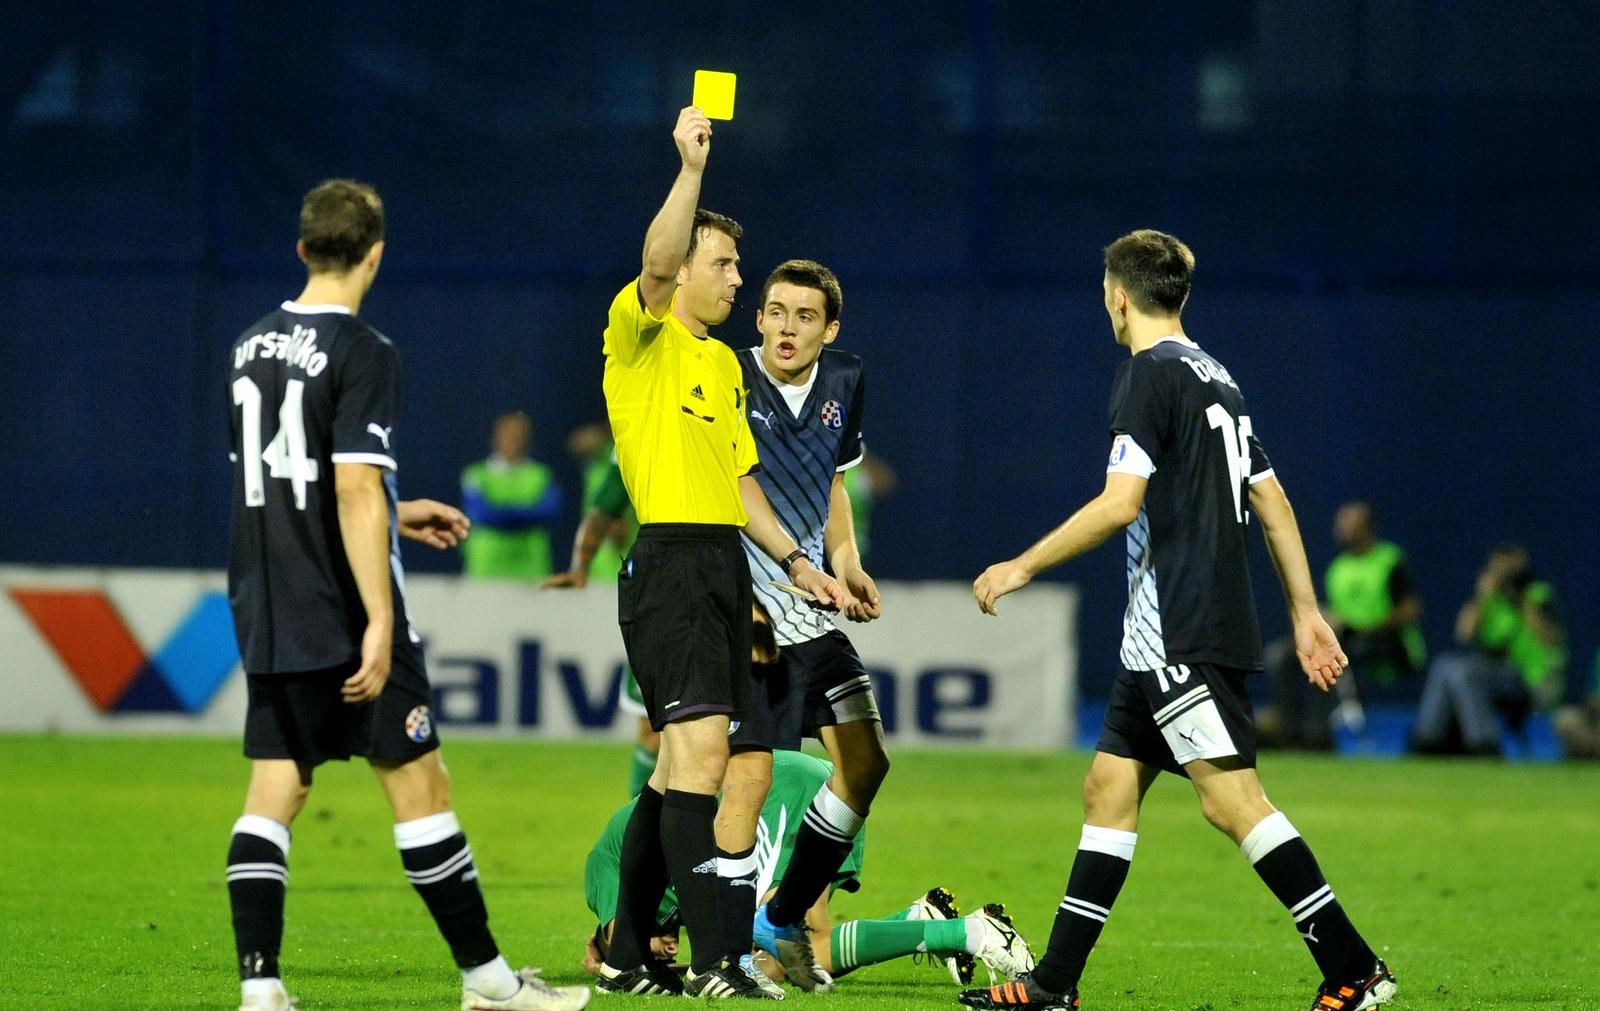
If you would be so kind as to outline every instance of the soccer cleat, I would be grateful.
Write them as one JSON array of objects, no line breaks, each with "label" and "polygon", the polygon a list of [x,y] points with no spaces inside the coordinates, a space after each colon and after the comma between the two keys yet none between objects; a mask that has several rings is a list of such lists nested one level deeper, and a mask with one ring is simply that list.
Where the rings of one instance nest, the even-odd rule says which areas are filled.
[{"label": "soccer cleat", "polygon": [[676,973],[663,961],[652,958],[630,969],[618,970],[607,964],[601,965],[596,984],[597,992],[646,996],[663,994],[676,996],[684,993],[684,985]]},{"label": "soccer cleat", "polygon": [[1397,989],[1395,978],[1384,961],[1379,958],[1371,974],[1361,980],[1349,983],[1324,982],[1309,1011],[1363,1011],[1387,1004],[1392,1000]]},{"label": "soccer cleat", "polygon": [[239,1011],[298,1011],[298,1005],[295,998],[291,997],[281,988],[269,996],[253,995],[243,999]]},{"label": "soccer cleat", "polygon": [[490,998],[470,988],[464,988],[460,1011],[579,1011],[587,1005],[592,995],[592,990],[586,986],[550,987],[539,976],[537,967],[526,967],[515,973],[521,985],[512,995],[500,999]]},{"label": "soccer cleat", "polygon": [[1081,1006],[1076,989],[1064,995],[1051,994],[1037,987],[1028,974],[1017,979],[986,988],[960,991],[957,1000],[967,1007],[983,1009],[1023,1009],[1027,1011],[1075,1011]]},{"label": "soccer cleat", "polygon": [[739,965],[770,998],[780,1000],[785,999],[786,995],[782,988],[762,971],[757,965],[753,955],[747,954],[739,958]]},{"label": "soccer cleat", "polygon": [[804,923],[780,927],[773,924],[768,917],[768,906],[764,903],[757,911],[753,926],[753,937],[756,944],[775,958],[783,965],[788,981],[806,992],[831,993],[837,988],[831,976],[817,963],[809,938],[809,931]]},{"label": "soccer cleat", "polygon": [[739,962],[725,957],[704,973],[696,974],[691,968],[685,977],[684,996],[715,998],[782,999],[781,990],[776,998],[752,978]]},{"label": "soccer cleat", "polygon": [[[936,886],[911,904],[907,920],[946,920],[960,918],[961,915],[953,894],[945,888]],[[976,961],[971,953],[961,952],[943,959],[952,980],[958,985],[970,984],[973,980]],[[913,960],[920,960],[920,955]]]},{"label": "soccer cleat", "polygon": [[1035,962],[1030,949],[1005,911],[1003,904],[991,903],[965,919],[976,924],[981,939],[976,957],[984,963],[990,974],[991,985],[1003,980],[1014,980],[1033,970]]}]

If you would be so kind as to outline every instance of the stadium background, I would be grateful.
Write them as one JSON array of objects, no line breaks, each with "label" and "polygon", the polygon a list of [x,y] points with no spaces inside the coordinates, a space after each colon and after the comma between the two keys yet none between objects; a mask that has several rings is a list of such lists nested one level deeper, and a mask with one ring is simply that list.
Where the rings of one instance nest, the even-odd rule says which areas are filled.
[{"label": "stadium background", "polygon": [[[610,295],[637,269],[640,239],[675,170],[669,130],[697,65],[740,73],[738,119],[719,128],[704,202],[745,223],[746,297],[721,336],[743,347],[761,276],[784,256],[809,255],[834,265],[846,286],[843,345],[869,361],[868,442],[898,469],[902,489],[875,514],[875,570],[884,578],[969,580],[1100,488],[1110,374],[1120,360],[1098,301],[1099,246],[1132,227],[1158,226],[1190,241],[1201,262],[1188,328],[1237,375],[1301,517],[1315,569],[1332,557],[1330,517],[1338,501],[1367,496],[1412,558],[1438,648],[1489,544],[1519,538],[1564,596],[1577,674],[1594,653],[1600,525],[1593,520],[1596,366],[1584,339],[1600,312],[1600,182],[1591,145],[1600,102],[1600,29],[1585,5],[1469,2],[1149,4],[1137,13],[1086,5],[927,2],[910,18],[887,6],[813,3],[800,12],[725,2],[634,5],[256,4],[218,1],[127,6],[100,2],[13,11],[0,48],[0,299],[6,307],[0,374],[0,561],[217,568],[225,558],[227,473],[221,353],[240,328],[299,287],[291,240],[298,197],[321,177],[351,175],[376,183],[389,207],[389,256],[363,315],[398,341],[407,361],[407,413],[400,432],[403,493],[454,499],[458,468],[483,452],[494,415],[521,406],[540,426],[539,454],[577,482],[559,447],[566,430],[601,416],[599,334]],[[1083,588],[1081,687],[1093,695],[1108,685],[1124,591],[1116,550],[1059,573]],[[1283,624],[1266,568],[1257,584],[1270,633]],[[417,571],[455,564],[418,551],[406,560]]]}]

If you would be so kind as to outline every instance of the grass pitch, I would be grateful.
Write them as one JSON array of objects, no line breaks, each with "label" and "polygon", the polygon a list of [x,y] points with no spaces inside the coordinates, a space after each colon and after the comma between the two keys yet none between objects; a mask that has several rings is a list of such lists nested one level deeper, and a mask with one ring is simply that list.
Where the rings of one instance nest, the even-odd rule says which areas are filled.
[{"label": "grass pitch", "polygon": [[[1461,761],[1363,761],[1267,754],[1262,772],[1271,795],[1311,843],[1338,895],[1400,979],[1397,1009],[1584,1011],[1600,1008],[1600,771],[1593,766],[1509,765]],[[247,770],[236,741],[0,736],[5,799],[0,918],[0,1008],[221,1009],[238,1005],[223,867],[229,828],[241,805]],[[1203,823],[1187,782],[1164,776],[1149,796],[1134,869],[1083,981],[1084,1008],[1189,1011],[1307,1008],[1317,982],[1314,966],[1287,917],[1229,841]],[[1001,900],[1041,953],[1078,838],[1078,788],[1089,754],[900,753],[872,819],[862,893],[834,898],[835,920],[886,915],[936,883],[954,889],[965,908]],[[402,874],[381,795],[363,764],[325,766],[294,838],[283,966],[303,1009],[455,1008],[461,991],[446,950]],[[625,746],[453,741],[446,745],[457,805],[477,856],[496,934],[513,965],[539,963],[553,982],[578,983],[581,944],[591,928],[581,891],[582,860],[605,819],[624,798]],[[954,988],[940,972],[905,961],[857,970],[834,996],[789,998],[845,1011],[915,1007],[954,1008]],[[638,999],[596,997],[596,1004],[642,1006]]]}]

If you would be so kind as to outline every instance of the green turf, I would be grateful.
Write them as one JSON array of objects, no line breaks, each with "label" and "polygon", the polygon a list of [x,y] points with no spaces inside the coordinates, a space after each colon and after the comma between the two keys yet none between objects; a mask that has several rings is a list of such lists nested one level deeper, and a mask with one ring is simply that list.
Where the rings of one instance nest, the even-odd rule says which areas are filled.
[{"label": "green turf", "polygon": [[[1269,754],[1263,772],[1269,791],[1311,843],[1347,909],[1396,970],[1401,986],[1397,1009],[1600,1009],[1600,780],[1594,767],[1433,761],[1369,762]],[[0,1008],[215,1009],[237,1006],[223,866],[229,825],[239,810],[247,767],[234,741],[0,736],[6,799],[0,889]],[[1314,968],[1291,924],[1231,844],[1201,821],[1187,783],[1166,776],[1150,793],[1134,870],[1083,982],[1085,1009],[1306,1009],[1315,986]],[[835,898],[835,919],[887,914],[935,883],[950,886],[965,905],[1002,899],[1041,952],[1075,844],[1084,753],[1037,755],[901,752],[873,818],[862,893]],[[305,1010],[457,1007],[460,985],[442,944],[400,872],[381,795],[363,766],[326,766],[294,836],[283,967]],[[513,964],[538,963],[552,981],[573,983],[588,922],[580,882],[583,855],[623,792],[629,752],[625,746],[452,741],[447,750],[458,806],[477,855],[497,935]],[[833,997],[790,997],[850,1009],[956,1007],[947,977],[905,961],[858,970]]]}]

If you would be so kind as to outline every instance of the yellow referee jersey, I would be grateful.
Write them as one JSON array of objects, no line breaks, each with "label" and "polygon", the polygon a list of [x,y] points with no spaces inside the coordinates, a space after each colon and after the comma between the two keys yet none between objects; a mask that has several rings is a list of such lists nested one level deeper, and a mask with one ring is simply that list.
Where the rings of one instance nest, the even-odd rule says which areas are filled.
[{"label": "yellow referee jersey", "polygon": [[738,491],[738,478],[758,464],[757,452],[746,414],[742,372],[732,349],[715,339],[695,337],[669,309],[658,319],[642,305],[636,280],[618,294],[611,306],[604,338],[604,389],[620,471],[641,524],[670,522],[745,525],[748,519]]}]

